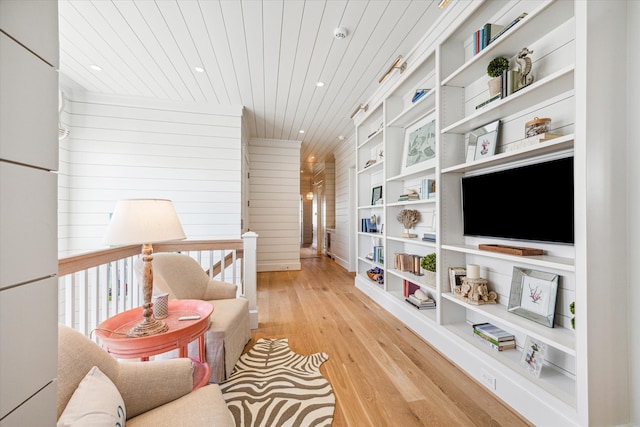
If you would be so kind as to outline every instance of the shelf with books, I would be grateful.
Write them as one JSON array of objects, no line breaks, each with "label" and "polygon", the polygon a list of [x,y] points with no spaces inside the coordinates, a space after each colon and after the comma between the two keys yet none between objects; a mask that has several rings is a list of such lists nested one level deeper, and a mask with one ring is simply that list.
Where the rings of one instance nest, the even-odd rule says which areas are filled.
[{"label": "shelf with books", "polygon": [[517,342],[518,348],[513,350],[497,351],[485,345],[474,336],[472,324],[464,322],[445,325],[446,329],[481,353],[483,359],[488,358],[495,361],[497,366],[502,373],[512,379],[518,378],[520,382],[530,386],[532,384],[540,388],[574,409],[576,404],[575,388],[576,384],[575,378],[560,371],[551,366],[547,366],[543,369],[539,378],[529,374],[520,366],[521,350],[523,343]]},{"label": "shelf with books", "polygon": [[[518,3],[523,9],[518,11],[512,10],[497,24],[507,25],[515,19],[522,13],[527,13],[526,17],[521,20],[483,50],[462,64],[442,80],[443,86],[465,87],[475,81],[479,75],[485,74],[488,62],[493,58],[500,56],[509,58],[533,41],[542,38],[564,23],[573,18],[573,2],[561,1],[548,1],[531,10],[525,10],[528,6],[526,2]],[[488,20],[492,19],[492,10],[487,12],[478,12]],[[469,37],[472,33],[471,28],[464,26],[464,37]]]},{"label": "shelf with books", "polygon": [[[520,256],[497,252],[488,251],[479,249],[477,245],[461,244],[442,244],[440,249],[472,255],[478,255],[484,257],[502,260],[524,265],[547,268],[571,273],[575,272],[575,260],[572,258],[547,255]],[[515,246],[526,246],[526,244],[522,244],[514,243]]]},{"label": "shelf with books", "polygon": [[513,313],[509,312],[505,306],[501,304],[493,304],[475,305],[467,303],[455,297],[452,292],[441,293],[442,300],[459,306],[466,310],[476,313],[489,322],[504,325],[504,329],[515,334],[526,335],[530,336],[544,342],[562,352],[572,356],[576,356],[575,333],[571,330],[561,327],[549,328]]},{"label": "shelf with books", "polygon": [[463,134],[471,131],[479,127],[517,112],[546,101],[553,96],[573,90],[574,74],[574,65],[569,65],[546,76],[528,86],[509,96],[500,100],[495,101],[483,108],[479,109],[455,122],[447,125],[446,122],[441,132]]},{"label": "shelf with books", "polygon": [[552,153],[556,153],[567,150],[572,150],[574,145],[574,134],[567,134],[553,139],[549,141],[543,142],[513,151],[505,152],[478,160],[441,169],[442,174],[462,172],[470,172],[483,169],[512,163],[533,157]]}]

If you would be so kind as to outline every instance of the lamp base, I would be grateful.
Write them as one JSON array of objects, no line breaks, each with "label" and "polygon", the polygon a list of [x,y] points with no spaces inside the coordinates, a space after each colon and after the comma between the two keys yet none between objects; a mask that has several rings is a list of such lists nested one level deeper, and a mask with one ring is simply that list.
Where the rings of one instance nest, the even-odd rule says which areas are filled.
[{"label": "lamp base", "polygon": [[145,318],[144,320],[135,326],[127,332],[127,336],[131,338],[148,336],[163,333],[169,330],[169,326],[165,323],[156,319],[152,318]]}]

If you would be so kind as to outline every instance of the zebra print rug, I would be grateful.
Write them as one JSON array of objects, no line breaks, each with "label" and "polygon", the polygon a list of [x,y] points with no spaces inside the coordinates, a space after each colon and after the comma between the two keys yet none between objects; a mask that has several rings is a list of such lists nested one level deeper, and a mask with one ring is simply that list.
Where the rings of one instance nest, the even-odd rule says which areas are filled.
[{"label": "zebra print rug", "polygon": [[236,426],[248,427],[253,426],[331,426],[335,405],[335,398],[330,383],[320,374],[319,366],[329,358],[326,353],[318,353],[308,356],[299,355],[290,350],[287,338],[282,339],[259,339],[249,352],[241,356],[228,380],[220,384],[226,402],[235,420]]}]

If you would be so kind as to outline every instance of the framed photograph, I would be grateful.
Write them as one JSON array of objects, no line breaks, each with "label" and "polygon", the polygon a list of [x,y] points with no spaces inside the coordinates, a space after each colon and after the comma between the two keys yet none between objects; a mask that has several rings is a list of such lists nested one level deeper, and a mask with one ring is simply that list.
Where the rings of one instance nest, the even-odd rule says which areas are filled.
[{"label": "framed photograph", "polygon": [[533,375],[539,377],[540,375],[547,349],[546,344],[528,336],[527,336],[520,360],[520,365]]},{"label": "framed photograph", "polygon": [[462,279],[466,274],[466,267],[449,267],[448,271],[449,273],[450,289],[451,293],[455,291],[456,287],[462,286]]},{"label": "framed photograph", "polygon": [[382,186],[377,186],[372,189],[372,194],[371,205],[374,205],[379,204],[382,199]]},{"label": "framed photograph", "polygon": [[500,122],[498,119],[497,121],[487,124],[470,132],[468,136],[468,141],[466,161],[469,162],[492,156],[495,154],[498,141]]},{"label": "framed photograph", "polygon": [[405,133],[405,139],[403,152],[402,173],[407,174],[418,171],[430,166],[424,162],[431,161],[435,167],[436,142],[435,123],[435,114],[430,114],[425,118],[406,128]]},{"label": "framed photograph", "polygon": [[559,276],[555,274],[516,267],[513,267],[512,279],[508,309],[508,311],[519,315],[528,319],[552,328],[554,325],[555,308]]}]

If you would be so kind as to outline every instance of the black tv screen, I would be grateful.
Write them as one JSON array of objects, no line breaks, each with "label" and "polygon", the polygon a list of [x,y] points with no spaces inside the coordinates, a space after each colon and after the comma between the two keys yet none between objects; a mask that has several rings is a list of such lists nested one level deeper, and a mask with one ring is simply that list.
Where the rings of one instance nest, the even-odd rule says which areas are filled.
[{"label": "black tv screen", "polygon": [[574,244],[574,206],[573,157],[558,159],[490,173],[462,178],[463,231],[465,236],[488,237],[563,244]]}]

